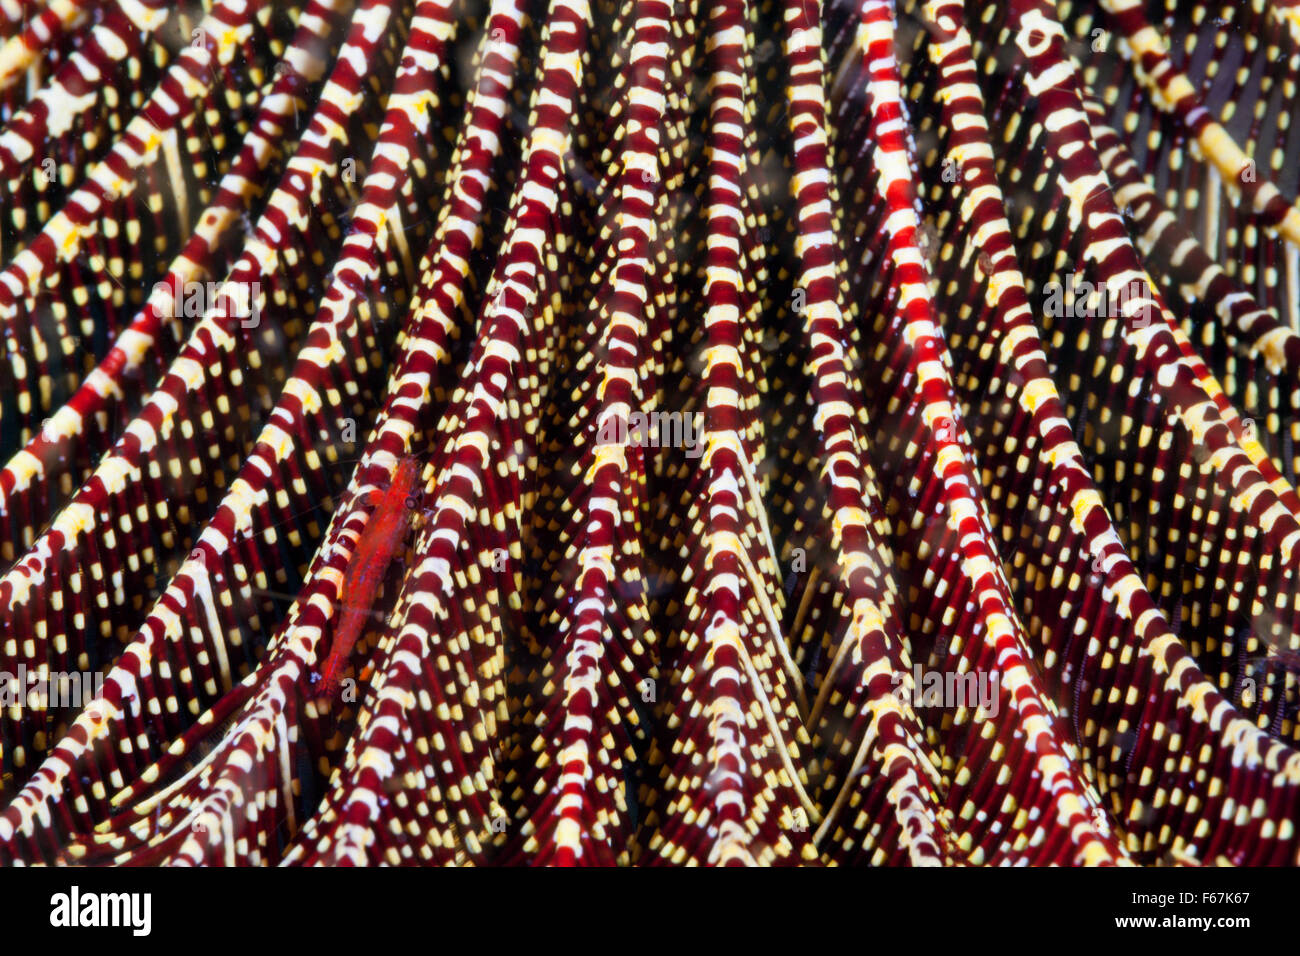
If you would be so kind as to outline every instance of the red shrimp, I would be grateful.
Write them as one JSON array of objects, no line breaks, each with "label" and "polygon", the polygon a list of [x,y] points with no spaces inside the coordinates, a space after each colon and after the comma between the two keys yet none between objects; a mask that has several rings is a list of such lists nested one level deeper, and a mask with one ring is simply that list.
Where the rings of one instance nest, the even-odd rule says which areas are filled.
[{"label": "red shrimp", "polygon": [[341,675],[364,625],[394,555],[406,536],[409,514],[413,511],[421,467],[416,458],[406,457],[401,460],[387,490],[371,492],[372,500],[378,499],[361,535],[345,573],[340,595],[343,611],[323,667],[318,696],[332,696],[337,693]]}]

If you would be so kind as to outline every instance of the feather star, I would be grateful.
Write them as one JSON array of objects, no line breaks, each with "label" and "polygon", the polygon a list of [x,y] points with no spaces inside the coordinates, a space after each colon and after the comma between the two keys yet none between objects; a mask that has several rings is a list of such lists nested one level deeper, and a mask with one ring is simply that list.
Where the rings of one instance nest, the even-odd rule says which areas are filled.
[{"label": "feather star", "polygon": [[1300,262],[1299,153],[1291,125],[1300,70],[1300,18],[1285,3],[1165,1],[1057,0],[296,0],[283,3],[52,0],[41,12],[0,4],[0,864],[1265,865],[1300,859]]}]

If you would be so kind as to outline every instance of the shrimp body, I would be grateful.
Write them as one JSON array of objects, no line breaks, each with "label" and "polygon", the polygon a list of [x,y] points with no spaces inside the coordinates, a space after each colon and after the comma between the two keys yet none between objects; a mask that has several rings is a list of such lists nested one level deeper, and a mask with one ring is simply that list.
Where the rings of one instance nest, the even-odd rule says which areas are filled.
[{"label": "shrimp body", "polygon": [[359,538],[356,549],[345,572],[339,596],[343,611],[321,673],[320,696],[331,696],[337,692],[342,672],[360,635],[393,557],[406,535],[411,508],[409,501],[416,492],[421,469],[417,460],[409,457],[401,460],[388,488],[381,492],[371,492],[378,500]]}]

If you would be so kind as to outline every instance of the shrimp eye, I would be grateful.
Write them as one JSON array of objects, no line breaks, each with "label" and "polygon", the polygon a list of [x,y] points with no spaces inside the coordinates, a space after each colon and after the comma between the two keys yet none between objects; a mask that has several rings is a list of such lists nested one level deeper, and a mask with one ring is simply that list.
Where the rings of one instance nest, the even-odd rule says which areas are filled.
[{"label": "shrimp eye", "polygon": [[414,510],[418,505],[418,496],[414,495],[408,495],[405,501],[406,506],[408,510]]}]

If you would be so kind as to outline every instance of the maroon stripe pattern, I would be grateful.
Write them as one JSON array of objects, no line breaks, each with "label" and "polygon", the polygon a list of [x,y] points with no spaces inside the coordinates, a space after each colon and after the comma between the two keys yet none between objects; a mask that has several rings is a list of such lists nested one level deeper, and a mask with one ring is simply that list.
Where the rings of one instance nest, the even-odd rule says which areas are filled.
[{"label": "maroon stripe pattern", "polygon": [[0,864],[171,865],[1262,865],[1300,861],[1300,281],[1300,182],[1292,138],[1300,23],[1285,6],[1174,4],[1159,23],[1135,0],[308,0],[287,4],[53,0],[0,9]]}]

